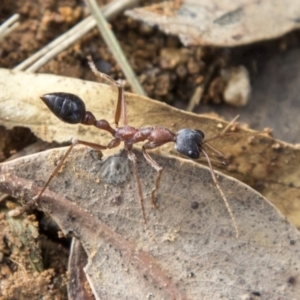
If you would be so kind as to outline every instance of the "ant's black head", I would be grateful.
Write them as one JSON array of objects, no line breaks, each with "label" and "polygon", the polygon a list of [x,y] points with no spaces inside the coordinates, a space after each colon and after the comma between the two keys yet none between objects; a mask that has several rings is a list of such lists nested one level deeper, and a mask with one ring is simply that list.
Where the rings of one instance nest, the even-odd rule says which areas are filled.
[{"label": "ant's black head", "polygon": [[77,96],[73,94],[67,93],[50,93],[42,96],[41,98],[48,107],[58,118],[64,122],[68,123],[73,124],[81,123],[84,117],[86,112],[85,105],[82,99]]},{"label": "ant's black head", "polygon": [[183,129],[181,129],[177,134],[175,145],[175,149],[181,154],[192,159],[197,159],[199,158],[203,143],[205,137],[203,132],[199,130]]}]

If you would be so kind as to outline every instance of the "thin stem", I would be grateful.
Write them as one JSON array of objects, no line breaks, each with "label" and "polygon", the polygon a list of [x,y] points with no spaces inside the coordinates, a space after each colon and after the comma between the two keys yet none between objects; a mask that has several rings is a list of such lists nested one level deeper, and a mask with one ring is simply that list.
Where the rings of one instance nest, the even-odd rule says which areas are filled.
[{"label": "thin stem", "polygon": [[241,115],[238,115],[232,119],[224,129],[221,133],[221,135],[225,134],[233,124],[239,117]]},{"label": "thin stem", "polygon": [[19,22],[16,21],[19,19],[19,14],[15,14],[12,16],[7,20],[0,26],[0,40],[2,39],[12,31],[18,26],[19,26]]}]

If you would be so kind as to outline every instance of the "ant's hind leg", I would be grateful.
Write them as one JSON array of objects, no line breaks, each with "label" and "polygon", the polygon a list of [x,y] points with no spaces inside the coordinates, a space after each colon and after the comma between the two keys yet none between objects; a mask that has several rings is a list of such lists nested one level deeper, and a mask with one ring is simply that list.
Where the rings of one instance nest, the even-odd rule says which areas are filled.
[{"label": "ant's hind leg", "polygon": [[98,150],[103,150],[108,148],[105,146],[80,140],[73,139],[71,144],[63,156],[60,161],[51,174],[48,179],[46,183],[42,189],[37,196],[25,205],[20,211],[20,213],[22,213],[28,210],[34,206],[35,205],[37,205],[40,198],[47,187],[51,181],[58,173],[62,167],[64,162],[69,155],[73,148],[77,145],[85,145]]}]

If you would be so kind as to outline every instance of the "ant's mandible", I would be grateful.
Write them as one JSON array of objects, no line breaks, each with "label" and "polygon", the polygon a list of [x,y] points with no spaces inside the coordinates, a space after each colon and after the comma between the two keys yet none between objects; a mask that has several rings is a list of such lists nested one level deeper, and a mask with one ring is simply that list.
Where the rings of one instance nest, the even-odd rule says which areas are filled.
[{"label": "ant's mandible", "polygon": [[[122,142],[128,154],[128,158],[133,162],[135,175],[137,183],[143,218],[146,225],[148,227],[143,201],[143,194],[137,168],[137,160],[135,154],[131,151],[135,143],[146,141],[142,147],[142,152],[146,160],[158,173],[155,185],[151,195],[152,203],[156,208],[155,193],[159,187],[162,171],[162,167],[148,154],[147,150],[156,148],[170,142],[175,143],[175,149],[184,156],[193,159],[198,159],[202,153],[207,160],[213,180],[223,199],[234,226],[237,238],[239,234],[233,213],[226,197],[217,180],[208,155],[204,149],[205,145],[217,152],[219,152],[208,144],[202,131],[184,128],[175,133],[164,127],[160,126],[156,126],[137,128],[128,125],[127,120],[126,105],[123,84],[116,81],[107,75],[98,71],[89,56],[88,61],[91,68],[94,73],[118,88],[118,100],[115,115],[115,119],[116,129],[112,128],[108,121],[104,119],[97,120],[93,114],[86,110],[85,104],[82,99],[73,94],[67,93],[51,93],[43,95],[41,98],[55,116],[65,123],[91,125],[108,132],[114,137],[106,146],[79,140],[74,140],[49,178],[45,185],[34,201],[37,202],[52,179],[59,171],[67,157],[75,145],[82,144],[99,150],[110,149],[116,147]],[[117,127],[121,118],[124,127]]]}]

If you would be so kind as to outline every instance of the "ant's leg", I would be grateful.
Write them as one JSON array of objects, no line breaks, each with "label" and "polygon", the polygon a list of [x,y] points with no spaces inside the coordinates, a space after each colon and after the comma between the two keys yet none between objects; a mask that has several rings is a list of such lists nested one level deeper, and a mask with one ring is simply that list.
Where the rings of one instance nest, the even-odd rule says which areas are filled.
[{"label": "ant's leg", "polygon": [[123,126],[127,126],[128,124],[127,113],[125,97],[124,89],[123,84],[120,92],[120,87],[118,87],[119,89],[119,95],[121,92],[121,99],[118,99],[118,106],[119,104],[119,100],[121,103],[121,115],[123,123]]},{"label": "ant's leg", "polygon": [[115,115],[115,123],[117,127],[120,119],[120,117],[122,117],[123,125],[126,126],[127,124],[127,119],[126,106],[124,92],[123,84],[116,81],[112,78],[106,74],[99,72],[96,67],[90,55],[86,58],[88,59],[88,63],[93,73],[97,76],[105,80],[111,84],[118,87],[118,100]]},{"label": "ant's leg", "polygon": [[115,121],[116,127],[118,127],[120,119],[121,118],[122,118],[123,126],[125,126],[128,124],[127,117],[126,106],[124,90],[123,84],[120,83],[115,81],[114,85],[116,85],[118,89],[118,98],[116,110],[115,115]]},{"label": "ant's leg", "polygon": [[21,213],[27,210],[33,206],[33,205],[37,205],[38,202],[40,198],[52,179],[56,176],[62,167],[64,162],[74,147],[79,144],[88,146],[98,150],[102,150],[107,149],[107,148],[108,147],[97,144],[79,140],[74,139],[62,158],[49,177],[46,183],[42,189],[37,196],[26,205],[25,205],[21,211]]},{"label": "ant's leg", "polygon": [[163,169],[155,160],[153,160],[151,156],[147,153],[146,149],[152,149],[157,147],[155,144],[155,146],[150,142],[145,143],[142,148],[143,154],[148,163],[158,172],[155,184],[155,186],[152,191],[151,194],[151,199],[153,207],[156,208],[158,207],[157,203],[155,199],[155,192],[158,190],[160,183],[161,176]]},{"label": "ant's leg", "polygon": [[135,155],[131,150],[127,150],[128,156],[129,159],[133,162],[134,172],[137,184],[138,191],[140,202],[142,212],[144,223],[146,227],[148,234],[153,241],[155,242],[155,238],[153,236],[150,231],[148,222],[146,218],[144,203],[143,193],[141,184],[138,172],[137,165],[137,159]]},{"label": "ant's leg", "polygon": [[214,182],[221,195],[226,206],[228,212],[232,220],[236,233],[236,238],[240,237],[239,236],[239,233],[235,218],[231,208],[227,199],[217,180],[216,176],[211,164],[210,159],[206,152],[202,149],[201,150],[203,154],[204,154],[209,165],[210,171]]}]

